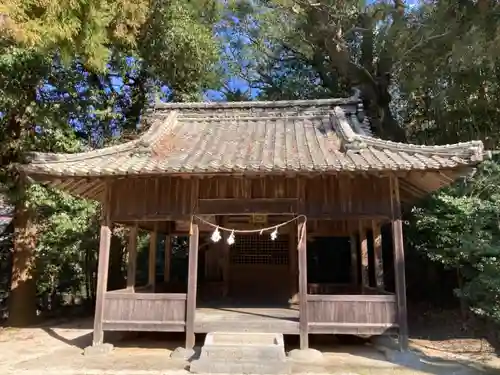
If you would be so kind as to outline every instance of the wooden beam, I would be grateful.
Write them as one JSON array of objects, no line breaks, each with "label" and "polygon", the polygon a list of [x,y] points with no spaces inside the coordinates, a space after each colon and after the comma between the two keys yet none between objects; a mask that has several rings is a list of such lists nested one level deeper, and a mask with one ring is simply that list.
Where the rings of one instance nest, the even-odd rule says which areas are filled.
[{"label": "wooden beam", "polygon": [[129,230],[128,251],[127,276],[127,289],[134,290],[135,286],[136,279],[137,259],[137,242],[138,226],[136,222]]},{"label": "wooden beam", "polygon": [[194,347],[195,341],[194,325],[195,321],[196,297],[197,293],[197,279],[198,257],[199,233],[198,225],[193,224],[190,236],[189,243],[188,272],[188,284],[186,308],[186,349],[191,349]]},{"label": "wooden beam", "polygon": [[164,252],[164,282],[169,282],[170,280],[171,261],[172,245],[172,238],[168,233],[165,237]]},{"label": "wooden beam", "polygon": [[102,215],[100,233],[100,239],[98,263],[98,269],[96,293],[96,302],[94,319],[93,340],[92,344],[95,346],[103,343],[103,329],[104,303],[104,299],[107,288],[109,261],[111,238],[111,223],[109,214],[111,190],[109,185],[106,185],[105,190],[105,200],[102,206]]},{"label": "wooden beam", "polygon": [[268,214],[292,214],[297,212],[297,199],[279,198],[281,199],[251,199],[245,198],[243,199],[199,199],[197,214],[204,215],[214,214],[221,215],[237,215],[253,213]]},{"label": "wooden beam", "polygon": [[[325,210],[306,207],[303,211],[289,212],[285,212],[274,209],[274,205],[270,206],[266,209],[260,209],[252,203],[254,200],[247,200],[248,204],[251,208],[247,208],[243,211],[236,211],[238,207],[231,209],[221,209],[218,211],[233,211],[235,212],[208,212],[207,209],[204,213],[199,211],[196,212],[197,215],[226,215],[233,216],[255,214],[280,215],[290,215],[303,214],[307,216],[310,221],[315,219],[320,220],[368,220],[375,219],[383,221],[389,221],[391,216],[390,210],[386,213],[378,211],[356,211],[346,212],[339,210],[333,210],[325,211]],[[142,213],[138,214],[130,213],[122,213],[119,215],[113,215],[111,218],[113,222],[119,222],[138,221],[145,222],[168,221],[188,221],[192,218],[191,214],[179,212],[172,212],[170,213]],[[211,210],[216,211],[216,209]]]},{"label": "wooden beam", "polygon": [[365,288],[369,286],[369,271],[368,266],[369,268],[368,251],[368,243],[365,229],[362,221],[359,221],[359,229],[360,243],[361,265],[361,282],[362,292],[364,295]]},{"label": "wooden beam", "polygon": [[403,234],[401,212],[401,206],[399,196],[399,185],[397,176],[390,179],[391,191],[392,225],[394,259],[395,275],[395,288],[397,303],[399,331],[399,337],[400,349],[406,351],[408,348],[408,332],[407,313],[406,292],[405,269],[404,249]]},{"label": "wooden beam", "polygon": [[156,261],[157,239],[157,228],[158,226],[156,222],[154,225],[154,230],[150,234],[149,250],[148,271],[148,285],[154,288],[156,283]]},{"label": "wooden beam", "polygon": [[358,255],[357,238],[355,234],[351,234],[350,239],[350,243],[351,265],[351,283],[354,287],[358,285]]},{"label": "wooden beam", "polygon": [[307,295],[307,232],[306,221],[298,223],[298,254],[299,276],[299,320],[300,342],[300,349],[308,349],[309,344],[308,339],[308,318]]},{"label": "wooden beam", "polygon": [[322,206],[323,203],[306,203],[305,211],[301,212],[299,210],[298,214],[303,214],[307,215],[308,219],[325,219],[329,220],[346,219],[356,219],[367,220],[371,218],[379,218],[381,219],[390,217],[390,209],[387,208],[379,202],[374,204],[364,204],[362,208],[355,206],[350,206],[349,211],[343,210],[337,207]]},{"label": "wooden beam", "polygon": [[378,290],[384,290],[384,274],[383,265],[382,244],[382,240],[380,224],[376,221],[372,219],[373,244],[374,254],[374,264],[375,278],[376,286]]}]

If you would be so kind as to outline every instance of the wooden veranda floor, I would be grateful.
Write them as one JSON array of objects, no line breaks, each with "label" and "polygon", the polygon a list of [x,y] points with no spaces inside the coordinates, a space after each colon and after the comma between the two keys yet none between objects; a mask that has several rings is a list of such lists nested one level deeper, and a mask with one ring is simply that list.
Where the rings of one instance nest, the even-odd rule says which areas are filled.
[{"label": "wooden veranda floor", "polygon": [[205,333],[217,331],[232,332],[262,332],[292,334],[299,334],[299,312],[298,307],[254,307],[246,306],[235,307],[215,306],[210,306],[196,308],[194,329],[196,333]]}]

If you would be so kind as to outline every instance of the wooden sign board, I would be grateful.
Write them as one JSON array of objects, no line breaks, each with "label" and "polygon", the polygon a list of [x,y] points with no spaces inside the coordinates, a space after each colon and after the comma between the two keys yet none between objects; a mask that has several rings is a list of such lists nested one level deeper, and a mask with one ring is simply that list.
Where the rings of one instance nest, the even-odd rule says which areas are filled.
[{"label": "wooden sign board", "polygon": [[251,223],[256,224],[266,224],[268,220],[267,219],[267,215],[256,214],[251,216]]}]

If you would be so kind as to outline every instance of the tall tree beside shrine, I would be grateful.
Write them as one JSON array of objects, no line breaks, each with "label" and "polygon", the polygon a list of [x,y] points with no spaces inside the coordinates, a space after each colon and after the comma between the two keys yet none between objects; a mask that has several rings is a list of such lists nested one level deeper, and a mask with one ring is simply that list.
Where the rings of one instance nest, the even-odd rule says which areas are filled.
[{"label": "tall tree beside shrine", "polygon": [[500,23],[495,16],[500,9],[498,3],[465,1],[411,2],[411,6],[402,0],[369,2],[345,1],[272,0],[250,3],[234,12],[234,18],[225,24],[227,41],[231,47],[225,52],[237,74],[248,81],[251,86],[261,90],[261,97],[269,99],[298,99],[352,95],[352,87],[359,88],[375,134],[385,138],[399,140],[404,139],[448,143],[468,139],[493,137],[498,133],[483,121],[481,125],[470,116],[487,112],[490,119],[497,106],[491,91],[498,90],[496,82],[496,63],[498,59],[498,49],[493,48],[498,41]]},{"label": "tall tree beside shrine", "polygon": [[[246,12],[235,12],[238,20],[228,23],[227,39],[231,46],[227,53],[235,71],[253,87],[260,90],[260,97],[266,99],[304,99],[350,95],[354,86],[358,87],[375,134],[384,138],[429,144],[447,144],[474,139],[482,139],[487,149],[497,149],[500,142],[499,122],[500,118],[499,50],[497,46],[500,38],[499,2],[471,1],[405,2],[400,0],[367,2],[345,1],[270,0],[247,4]],[[493,272],[478,271],[499,268],[498,237],[495,229],[500,212],[495,202],[496,194],[486,194],[497,185],[498,175],[497,160],[492,165],[487,164],[473,177],[445,192],[438,193],[431,202],[426,202],[411,220],[410,245],[446,267],[456,269],[458,294],[479,308],[475,311],[499,320],[497,297],[500,286],[500,278]],[[471,206],[482,220],[473,222],[482,229],[472,231],[479,236],[466,236],[460,228],[468,228],[471,222],[466,219]],[[417,234],[425,232],[425,242]]]},{"label": "tall tree beside shrine", "polygon": [[44,218],[33,214],[40,211],[40,205],[49,206],[57,211],[61,199],[38,190],[28,189],[27,181],[17,173],[17,165],[24,160],[28,151],[48,151],[71,152],[88,147],[102,147],[125,130],[136,131],[138,120],[149,100],[156,95],[168,95],[170,100],[182,100],[199,96],[201,91],[217,82],[216,70],[213,66],[218,58],[218,45],[212,33],[212,25],[217,19],[219,10],[216,2],[155,1],[93,0],[83,2],[47,1],[42,3],[9,0],[0,4],[0,107],[2,111],[0,118],[0,181],[10,187],[12,202],[16,206],[12,282],[9,300],[10,324],[18,326],[32,322],[36,316],[36,250],[37,228]]}]

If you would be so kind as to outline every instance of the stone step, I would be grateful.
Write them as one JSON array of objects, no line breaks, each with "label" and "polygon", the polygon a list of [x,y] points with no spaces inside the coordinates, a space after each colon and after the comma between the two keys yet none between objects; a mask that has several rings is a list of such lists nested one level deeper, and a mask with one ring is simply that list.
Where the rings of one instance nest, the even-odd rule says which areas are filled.
[{"label": "stone step", "polygon": [[192,362],[190,367],[190,371],[195,373],[258,374],[289,374],[291,370],[290,365],[286,358],[284,347],[283,334],[267,333],[252,333],[244,332],[240,333],[218,332],[212,332],[207,334],[199,359]]},{"label": "stone step", "polygon": [[247,374],[273,374],[277,375],[280,374],[287,375],[291,373],[291,363],[284,361],[266,361],[260,362],[256,361],[221,361],[223,360],[215,361],[203,360],[201,359],[193,361],[190,367],[190,372],[199,374],[203,373],[208,374],[240,374],[238,375]]}]

